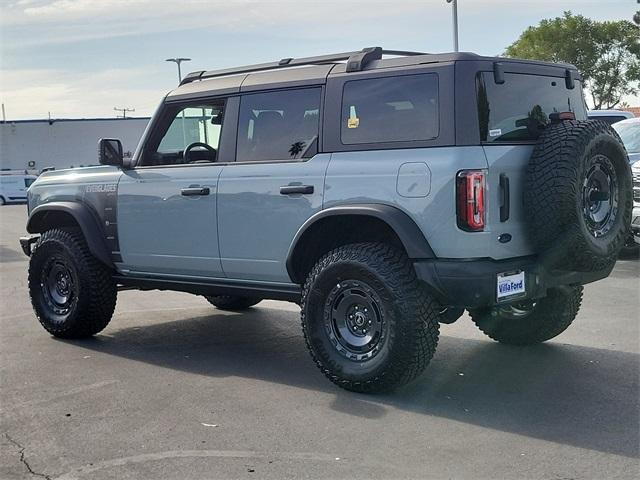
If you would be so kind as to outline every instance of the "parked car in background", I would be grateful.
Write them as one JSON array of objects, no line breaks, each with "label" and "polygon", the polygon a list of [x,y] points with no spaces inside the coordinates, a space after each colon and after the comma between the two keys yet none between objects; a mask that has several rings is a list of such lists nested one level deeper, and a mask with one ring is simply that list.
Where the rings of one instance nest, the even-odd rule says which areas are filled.
[{"label": "parked car in background", "polygon": [[6,203],[25,202],[27,201],[27,188],[33,183],[37,177],[33,175],[21,174],[2,173],[0,176],[0,205],[5,205]]},{"label": "parked car in background", "polygon": [[628,257],[640,255],[640,118],[633,118],[618,122],[611,127],[619,134],[628,153],[629,161],[632,167],[633,179],[633,202],[632,229],[626,242],[620,253],[623,256]]},{"label": "parked car in background", "polygon": [[630,164],[632,165],[640,160],[640,117],[638,118],[632,118],[616,123],[613,127],[620,136],[627,150]]},{"label": "parked car in background", "polygon": [[611,125],[621,121],[635,117],[632,112],[617,110],[592,110],[587,112],[589,119],[598,120],[604,121]]},{"label": "parked car in background", "polygon": [[640,162],[636,162],[632,167],[633,187],[633,207],[631,229],[631,233],[630,237],[621,251],[621,255],[636,256],[640,255]]}]

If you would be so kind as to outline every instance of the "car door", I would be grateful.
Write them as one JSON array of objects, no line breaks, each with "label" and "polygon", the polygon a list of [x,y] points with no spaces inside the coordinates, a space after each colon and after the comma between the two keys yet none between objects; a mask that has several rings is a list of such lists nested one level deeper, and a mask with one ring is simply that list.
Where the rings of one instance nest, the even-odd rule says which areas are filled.
[{"label": "car door", "polygon": [[237,139],[236,162],[225,166],[220,176],[218,194],[218,227],[222,268],[228,278],[269,282],[290,282],[286,267],[286,257],[290,244],[296,233],[306,220],[322,208],[324,177],[330,154],[317,154],[321,113],[322,87],[313,87],[247,94],[243,95],[240,102]]},{"label": "car door", "polygon": [[226,112],[233,109],[233,100],[213,100],[167,105],[155,124],[141,155],[140,165],[125,171],[118,185],[118,233],[120,250],[123,261],[121,268],[124,272],[180,276],[223,277],[218,245],[216,195],[225,147],[222,132],[226,127],[229,116]]}]

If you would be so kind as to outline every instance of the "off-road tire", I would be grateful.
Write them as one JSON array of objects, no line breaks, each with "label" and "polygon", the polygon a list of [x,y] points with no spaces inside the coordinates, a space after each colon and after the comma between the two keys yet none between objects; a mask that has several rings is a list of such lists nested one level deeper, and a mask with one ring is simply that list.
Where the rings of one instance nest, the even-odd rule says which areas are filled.
[{"label": "off-road tire", "polygon": [[530,313],[520,316],[515,316],[503,313],[507,307],[491,307],[470,311],[471,318],[481,331],[491,338],[501,343],[512,345],[530,345],[544,342],[557,336],[569,327],[578,313],[582,300],[583,286],[578,286],[549,289],[547,296],[538,300]]},{"label": "off-road tire", "polygon": [[[28,274],[28,285],[32,305],[39,321],[48,332],[59,338],[79,338],[92,336],[105,328],[111,319],[116,305],[117,289],[111,270],[92,256],[80,231],[75,229],[52,229],[43,233],[35,245],[30,260]],[[51,272],[50,268],[68,271],[69,299],[61,309],[58,304],[53,303],[47,272]]]},{"label": "off-road tire", "polygon": [[[426,291],[417,280],[412,264],[405,254],[397,249],[382,243],[361,243],[342,246],[331,251],[319,259],[308,275],[303,288],[301,307],[301,320],[305,341],[313,359],[318,367],[327,378],[340,387],[356,392],[371,393],[390,391],[416,378],[426,367],[434,354],[437,345],[439,332],[439,305]],[[334,331],[336,310],[331,300],[335,296],[339,301],[341,288],[346,291],[350,288],[358,289],[375,300],[375,313],[380,312],[380,342],[375,346],[377,353],[367,353],[370,357],[364,360],[347,358],[348,350],[342,347]]]},{"label": "off-road tire", "polygon": [[[610,267],[614,262],[628,235],[632,206],[632,191],[631,174],[626,151],[616,132],[606,123],[598,121],[565,121],[547,126],[533,152],[527,170],[524,205],[529,224],[529,235],[548,267],[580,271],[595,271]],[[600,172],[612,171],[611,178],[615,178],[615,185],[609,201],[616,201],[616,210],[612,220],[600,233],[591,231],[588,225],[588,213],[585,209],[589,203],[585,199],[585,191],[592,191],[589,182],[596,170]]]},{"label": "off-road tire", "polygon": [[206,296],[207,301],[220,310],[237,311],[245,310],[259,303],[263,299],[254,297],[249,297],[226,295],[219,295],[217,296]]}]

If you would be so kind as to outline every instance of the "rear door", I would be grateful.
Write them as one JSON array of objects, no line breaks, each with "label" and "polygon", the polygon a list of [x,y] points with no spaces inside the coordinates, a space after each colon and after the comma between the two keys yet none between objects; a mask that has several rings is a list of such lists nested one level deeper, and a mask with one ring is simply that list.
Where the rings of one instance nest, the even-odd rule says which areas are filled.
[{"label": "rear door", "polygon": [[307,219],[322,208],[324,180],[329,155],[318,153],[319,130],[323,87],[312,87],[245,94],[241,97],[239,113],[236,162],[225,165],[220,177],[218,192],[218,227],[222,268],[228,278],[274,282],[290,282],[285,263],[289,246],[297,231]]},{"label": "rear door", "polygon": [[565,78],[521,73],[504,73],[504,83],[496,83],[493,72],[480,72],[477,77],[477,94],[480,135],[489,168],[488,184],[488,195],[487,230],[499,235],[507,232],[512,238],[506,243],[492,242],[492,257],[498,259],[533,253],[533,247],[527,240],[527,220],[523,205],[527,166],[535,145],[540,134],[549,122],[549,115],[555,112],[573,112],[578,120],[587,119],[580,82],[576,81],[574,89],[567,88]]}]

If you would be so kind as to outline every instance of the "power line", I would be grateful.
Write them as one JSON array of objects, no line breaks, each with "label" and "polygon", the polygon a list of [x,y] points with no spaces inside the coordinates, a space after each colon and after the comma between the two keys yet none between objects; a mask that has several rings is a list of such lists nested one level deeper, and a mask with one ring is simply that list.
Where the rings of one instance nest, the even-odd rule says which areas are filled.
[{"label": "power line", "polygon": [[135,112],[135,108],[129,108],[123,107],[125,108],[120,108],[114,107],[114,111],[121,112],[122,114],[121,116],[117,115],[115,116],[118,118],[126,118],[127,111],[128,112]]}]

